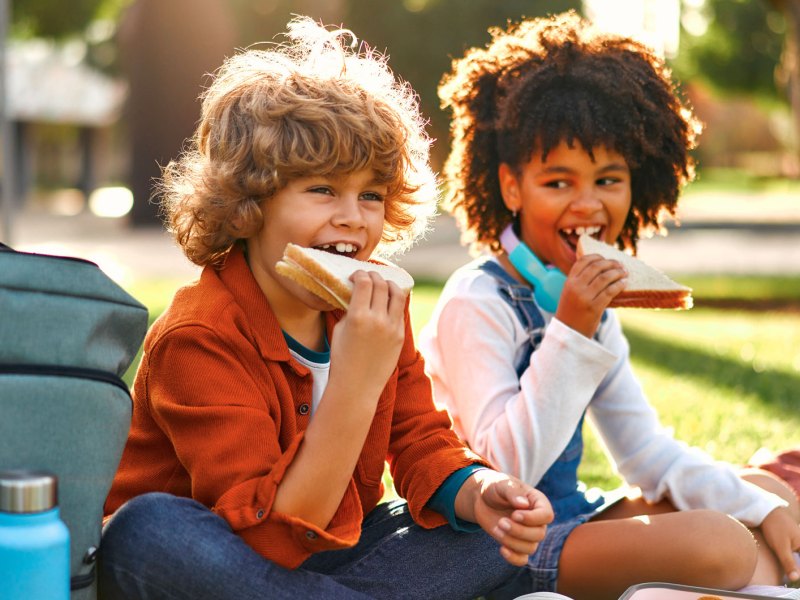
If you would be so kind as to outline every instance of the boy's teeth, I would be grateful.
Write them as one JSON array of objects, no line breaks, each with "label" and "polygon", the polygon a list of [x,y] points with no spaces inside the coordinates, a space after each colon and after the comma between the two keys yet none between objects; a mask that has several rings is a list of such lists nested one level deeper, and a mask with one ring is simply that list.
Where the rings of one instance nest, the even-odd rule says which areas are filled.
[{"label": "boy's teeth", "polygon": [[334,245],[332,244],[325,244],[321,246],[322,249],[327,250],[332,248],[341,253],[350,253],[355,251],[356,247],[352,244],[348,243],[340,242]]}]

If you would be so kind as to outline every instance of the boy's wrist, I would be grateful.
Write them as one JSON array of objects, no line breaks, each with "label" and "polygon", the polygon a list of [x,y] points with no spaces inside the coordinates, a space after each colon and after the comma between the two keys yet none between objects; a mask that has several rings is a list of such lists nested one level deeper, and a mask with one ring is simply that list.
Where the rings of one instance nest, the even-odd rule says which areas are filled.
[{"label": "boy's wrist", "polygon": [[459,489],[455,499],[454,506],[455,514],[457,518],[474,523],[477,522],[475,514],[475,506],[477,499],[481,496],[482,481],[487,472],[492,471],[488,467],[480,466],[474,470],[464,482]]}]

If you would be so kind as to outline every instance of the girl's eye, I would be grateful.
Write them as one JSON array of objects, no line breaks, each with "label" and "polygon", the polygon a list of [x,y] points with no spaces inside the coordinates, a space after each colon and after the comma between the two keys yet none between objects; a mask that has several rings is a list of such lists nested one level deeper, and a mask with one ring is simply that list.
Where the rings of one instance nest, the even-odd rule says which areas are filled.
[{"label": "girl's eye", "polygon": [[361,194],[361,199],[369,201],[374,201],[381,202],[384,200],[384,196],[382,194],[375,192],[365,192]]},{"label": "girl's eye", "polygon": [[621,180],[619,178],[613,177],[605,177],[603,178],[602,178],[597,181],[598,185],[605,186],[607,186],[615,184],[620,182]]},{"label": "girl's eye", "polygon": [[544,183],[544,186],[555,189],[563,189],[567,187],[568,183],[564,180],[552,180]]}]

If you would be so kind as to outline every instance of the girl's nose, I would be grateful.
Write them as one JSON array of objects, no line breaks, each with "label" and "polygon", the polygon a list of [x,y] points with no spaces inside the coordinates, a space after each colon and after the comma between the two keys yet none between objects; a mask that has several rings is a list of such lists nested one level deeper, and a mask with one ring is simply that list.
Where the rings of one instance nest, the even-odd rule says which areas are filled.
[{"label": "girl's nose", "polygon": [[593,214],[602,209],[603,205],[596,192],[590,187],[580,189],[570,204],[570,210],[575,213],[583,215]]}]

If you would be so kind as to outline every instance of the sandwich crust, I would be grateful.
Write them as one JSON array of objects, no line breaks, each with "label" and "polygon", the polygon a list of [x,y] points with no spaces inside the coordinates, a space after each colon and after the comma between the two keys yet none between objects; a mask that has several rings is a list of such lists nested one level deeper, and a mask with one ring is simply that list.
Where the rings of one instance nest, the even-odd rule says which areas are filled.
[{"label": "sandwich crust", "polygon": [[414,285],[413,278],[404,270],[394,264],[362,261],[345,256],[312,248],[307,248],[289,243],[285,248],[283,257],[276,265],[276,270],[281,274],[296,282],[321,298],[335,308],[347,309],[352,295],[352,283],[349,278],[353,272],[360,270],[376,272],[387,281],[392,281],[407,293]]},{"label": "sandwich crust", "polygon": [[648,265],[642,261],[584,233],[578,240],[577,251],[578,258],[588,254],[595,254],[620,262],[628,272],[628,283],[626,289],[615,297],[608,306],[612,307],[660,308],[667,309],[687,309],[692,307],[693,301],[690,288],[675,282],[662,272]]}]

